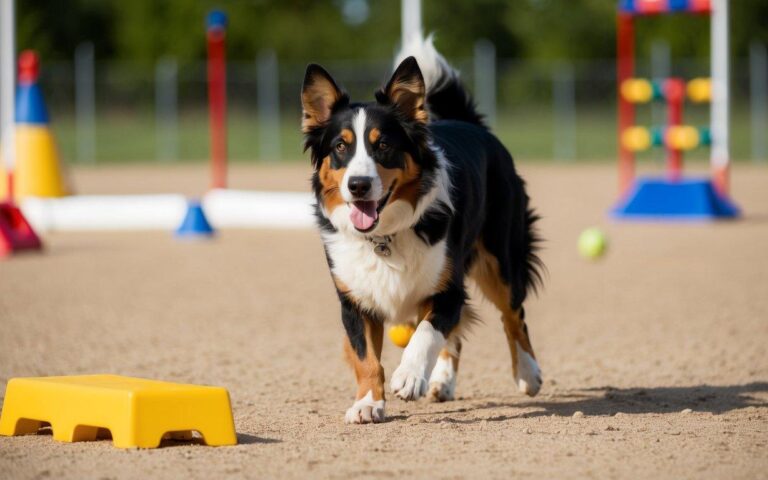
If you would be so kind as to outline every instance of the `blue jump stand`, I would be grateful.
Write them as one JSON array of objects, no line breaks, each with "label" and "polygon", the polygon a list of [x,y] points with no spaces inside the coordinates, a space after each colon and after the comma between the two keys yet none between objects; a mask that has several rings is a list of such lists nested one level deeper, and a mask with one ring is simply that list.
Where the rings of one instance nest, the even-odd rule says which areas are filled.
[{"label": "blue jump stand", "polygon": [[740,213],[739,209],[731,200],[720,195],[709,179],[693,178],[676,180],[660,178],[638,178],[630,193],[613,208],[610,213],[613,218],[628,220],[693,221],[701,221],[737,218]]},{"label": "blue jump stand", "polygon": [[215,232],[206,217],[200,201],[196,200],[189,200],[186,213],[181,225],[175,230],[175,236],[178,238],[190,239],[195,238],[209,238],[213,236]]}]

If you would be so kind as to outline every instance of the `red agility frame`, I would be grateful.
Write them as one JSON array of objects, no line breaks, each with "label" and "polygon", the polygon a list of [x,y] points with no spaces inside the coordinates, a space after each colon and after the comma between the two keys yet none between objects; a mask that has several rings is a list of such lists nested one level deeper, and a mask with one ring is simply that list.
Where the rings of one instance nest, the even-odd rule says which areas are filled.
[{"label": "red agility frame", "polygon": [[[635,67],[635,17],[677,13],[700,15],[709,15],[712,11],[711,0],[622,0],[619,4],[617,19],[617,85],[620,87],[624,81],[634,77]],[[619,155],[619,191],[621,196],[626,195],[635,180],[635,154],[624,146],[621,140],[622,133],[628,128],[633,126],[635,122],[635,105],[623,97],[621,89],[617,87],[618,103],[618,127],[617,132]],[[668,151],[668,165],[671,175],[679,178],[681,171],[681,153]],[[682,105],[673,105],[668,105],[670,118],[679,117],[679,112],[672,111]],[[725,186],[721,185],[721,189],[725,190]]]}]

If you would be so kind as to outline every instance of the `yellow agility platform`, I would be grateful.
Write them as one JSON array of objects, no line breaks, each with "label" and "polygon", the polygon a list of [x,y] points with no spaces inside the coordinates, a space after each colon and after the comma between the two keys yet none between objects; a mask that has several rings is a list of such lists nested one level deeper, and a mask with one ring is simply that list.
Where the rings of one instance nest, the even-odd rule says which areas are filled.
[{"label": "yellow agility platform", "polygon": [[164,437],[190,439],[194,430],[201,434],[206,445],[216,446],[233,445],[237,443],[228,390],[220,387],[180,384],[113,375],[84,375],[78,376],[15,378],[8,381],[0,423],[0,435],[11,436],[37,433],[44,422],[50,423],[54,440],[66,442],[91,441],[103,435],[105,429],[110,431],[115,448],[157,448]]}]

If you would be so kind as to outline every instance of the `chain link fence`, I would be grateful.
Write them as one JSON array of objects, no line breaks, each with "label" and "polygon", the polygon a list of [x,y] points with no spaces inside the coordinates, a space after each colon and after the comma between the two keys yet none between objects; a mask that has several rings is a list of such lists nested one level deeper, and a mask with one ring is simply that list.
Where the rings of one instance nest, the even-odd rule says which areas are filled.
[{"label": "chain link fence", "polygon": [[[62,156],[67,163],[161,162],[205,161],[208,157],[208,133],[205,63],[180,65],[172,58],[159,59],[156,65],[95,61],[88,70],[86,57],[76,62],[43,62],[40,79]],[[478,99],[498,135],[519,161],[612,161],[616,155],[616,101],[615,62],[611,60],[533,62],[510,59],[465,58],[454,62],[470,88],[480,87]],[[300,130],[300,87],[306,65],[283,63],[268,50],[252,61],[229,61],[227,75],[229,155],[233,161],[256,162],[298,161],[303,158]],[[766,161],[765,88],[765,48],[748,59],[735,59],[732,64],[732,155],[735,160]],[[323,65],[355,99],[368,101],[385,80],[392,67],[390,60],[362,62],[341,60]],[[674,59],[666,67],[671,75],[688,79],[708,75],[710,66],[704,61]],[[663,123],[663,106],[646,105],[638,107],[638,124],[649,125]],[[709,106],[686,105],[686,123],[708,125]],[[637,61],[638,76],[650,77],[660,69],[650,61]],[[705,147],[688,156],[694,160],[708,158]],[[649,151],[640,158],[663,159],[662,151]],[[479,55],[494,49],[476,49]]]}]

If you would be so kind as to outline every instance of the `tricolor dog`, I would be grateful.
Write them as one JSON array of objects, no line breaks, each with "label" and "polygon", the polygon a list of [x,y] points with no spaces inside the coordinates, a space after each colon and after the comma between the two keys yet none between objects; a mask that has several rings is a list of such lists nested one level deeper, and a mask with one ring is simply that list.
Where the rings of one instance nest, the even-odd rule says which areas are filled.
[{"label": "tricolor dog", "polygon": [[385,375],[380,361],[385,323],[416,322],[417,327],[388,383],[393,394],[406,401],[426,396],[437,401],[453,400],[464,327],[474,319],[467,302],[467,279],[473,279],[483,294],[499,309],[512,360],[512,370],[520,390],[533,397],[541,387],[541,375],[529,337],[523,305],[527,295],[540,281],[540,262],[536,254],[535,215],[530,207],[523,180],[516,172],[511,155],[483,122],[458,75],[434,48],[431,39],[420,39],[405,47],[393,76],[370,103],[354,103],[321,66],[309,64],[302,87],[304,145],[311,153],[317,222],[341,306],[341,319],[347,335],[345,350],[357,378],[356,402],[345,412],[347,423],[382,422],[385,418]]}]

